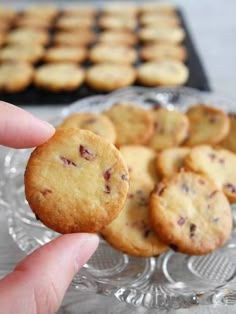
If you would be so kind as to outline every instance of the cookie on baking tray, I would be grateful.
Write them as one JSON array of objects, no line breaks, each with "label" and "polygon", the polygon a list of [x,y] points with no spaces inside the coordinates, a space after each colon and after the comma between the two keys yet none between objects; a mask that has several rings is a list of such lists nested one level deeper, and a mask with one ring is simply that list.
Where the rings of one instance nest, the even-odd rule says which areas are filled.
[{"label": "cookie on baking tray", "polygon": [[75,64],[69,63],[57,63],[55,64],[45,64],[37,68],[35,72],[34,78],[34,82],[36,86],[41,88],[55,92],[64,91],[70,91],[75,89],[79,87],[83,83],[84,77],[84,71],[80,67]]},{"label": "cookie on baking tray", "polygon": [[190,107],[186,113],[190,122],[190,127],[189,136],[186,142],[186,145],[191,146],[202,144],[215,144],[219,142],[224,139],[227,135],[229,131],[230,125],[229,116],[222,110],[211,106],[199,104]]},{"label": "cookie on baking tray", "polygon": [[131,17],[129,18],[135,17],[138,13],[138,8],[135,3],[128,3],[120,2],[112,1],[114,2],[107,3],[102,9],[102,13],[103,15],[120,16]]},{"label": "cookie on baking tray", "polygon": [[155,256],[160,254],[167,250],[168,246],[161,242],[151,228],[148,207],[149,197],[151,190],[150,186],[138,181],[132,181],[131,179],[130,187],[126,201],[122,210],[116,219],[103,229],[101,230],[101,234],[107,242],[115,248],[124,253],[135,256],[146,257]]},{"label": "cookie on baking tray", "polygon": [[92,88],[96,90],[109,92],[119,88],[128,86],[133,84],[136,78],[136,73],[135,69],[128,65],[117,64],[105,63],[101,63],[90,67],[87,71],[86,76],[86,83]]},{"label": "cookie on baking tray", "polygon": [[81,63],[86,59],[87,55],[87,49],[84,47],[73,47],[61,46],[57,46],[55,47],[51,47],[46,50],[44,56],[44,61],[51,63],[58,62],[64,62]]},{"label": "cookie on baking tray", "polygon": [[123,45],[132,46],[136,44],[137,42],[137,35],[132,32],[112,30],[107,30],[107,31],[100,32],[98,38],[98,42],[110,44],[115,44],[119,45],[119,44]]},{"label": "cookie on baking tray", "polygon": [[116,131],[114,126],[110,119],[106,116],[102,114],[100,114],[80,112],[81,113],[75,113],[71,115],[64,119],[62,123],[59,126],[60,128],[69,127],[85,129],[89,130],[102,137],[106,139],[110,142],[114,144],[116,139]]},{"label": "cookie on baking tray", "polygon": [[201,174],[209,178],[214,182],[218,189],[222,189],[225,194],[232,203],[236,201],[236,155],[228,150],[222,149],[217,149],[212,147],[208,145],[198,145],[200,146],[193,147],[190,152],[186,159],[185,163],[187,167],[193,171]]},{"label": "cookie on baking tray", "polygon": [[154,125],[154,131],[148,143],[149,146],[155,150],[158,151],[168,148],[177,146],[183,142],[186,138],[188,134],[189,126],[189,122],[186,116],[182,113],[175,110],[169,110],[166,108],[159,108],[156,110],[152,110],[151,115]]},{"label": "cookie on baking tray", "polygon": [[140,53],[141,58],[145,61],[155,61],[167,59],[172,59],[182,61],[186,61],[187,57],[187,51],[185,47],[181,45],[179,45],[168,43],[156,43],[152,44],[146,45],[141,48]]},{"label": "cookie on baking tray", "polygon": [[137,106],[127,103],[116,104],[104,112],[111,120],[116,128],[117,134],[116,145],[121,146],[119,145],[132,144],[143,144],[147,142],[153,133],[153,122],[149,112],[146,110]]},{"label": "cookie on baking tray", "polygon": [[235,154],[236,152],[236,116],[231,114],[229,115],[230,123],[230,129],[228,134],[224,139],[223,141],[219,143],[219,145],[226,149],[233,151]]},{"label": "cookie on baking tray", "polygon": [[4,62],[5,61],[19,61],[31,63],[35,63],[39,61],[42,57],[44,53],[44,49],[41,45],[35,44],[29,44],[25,45],[21,44],[14,44],[6,46],[0,50],[0,61]]},{"label": "cookie on baking tray", "polygon": [[189,77],[189,71],[187,67],[181,62],[177,60],[172,60],[168,60],[152,61],[141,64],[137,69],[137,79],[139,83],[145,86],[155,86],[182,85],[186,83]]},{"label": "cookie on baking tray", "polygon": [[125,64],[134,64],[137,58],[137,54],[135,50],[133,48],[115,44],[99,43],[101,44],[97,44],[91,48],[89,54],[89,58],[90,62],[95,63],[106,63]]},{"label": "cookie on baking tray", "polygon": [[140,12],[141,14],[146,13],[151,13],[171,15],[176,15],[176,8],[173,4],[162,2],[146,2],[145,0],[145,4],[141,5],[140,8]]},{"label": "cookie on baking tray", "polygon": [[22,15],[15,20],[14,25],[17,27],[27,28],[34,29],[47,29],[51,27],[51,22],[40,17],[30,16],[26,15]]},{"label": "cookie on baking tray", "polygon": [[172,147],[174,148],[169,148],[162,151],[157,155],[156,162],[157,171],[165,178],[171,177],[177,173],[182,169],[184,169],[185,163],[185,159],[188,155],[190,152],[190,148],[184,147]]},{"label": "cookie on baking tray", "polygon": [[66,16],[61,16],[57,21],[55,25],[55,27],[63,31],[70,31],[74,29],[88,29],[93,27],[95,22],[93,18],[94,17],[90,17],[74,16],[70,17]]},{"label": "cookie on baking tray", "polygon": [[58,32],[54,34],[53,38],[53,42],[55,45],[70,46],[75,46],[88,45],[94,42],[96,38],[95,34],[92,31],[88,30],[83,30],[83,31],[76,32],[78,31],[64,32]]},{"label": "cookie on baking tray", "polygon": [[8,62],[6,63],[2,63],[0,66],[0,91],[12,93],[19,92],[23,90],[31,84],[33,76],[34,71],[32,65],[21,62]]},{"label": "cookie on baking tray", "polygon": [[158,27],[175,27],[180,25],[180,20],[178,16],[171,16],[160,14],[154,13],[150,13],[148,14],[144,14],[140,17],[140,21],[141,25],[146,26],[148,26],[153,27],[151,26]]},{"label": "cookie on baking tray", "polygon": [[197,255],[207,254],[221,247],[228,239],[231,233],[232,227],[232,217],[230,204],[225,196],[211,181],[204,177],[190,172],[182,172],[168,180],[161,182],[152,193],[150,200],[150,219],[153,228],[160,240],[169,245],[174,249],[182,253]]},{"label": "cookie on baking tray", "polygon": [[6,6],[4,5],[0,5],[0,20],[3,21],[12,21],[16,16],[17,15],[17,11],[11,7]]},{"label": "cookie on baking tray", "polygon": [[29,16],[42,19],[51,21],[52,20],[58,15],[59,11],[55,6],[47,4],[43,5],[44,4],[38,4],[40,5],[35,5],[29,6],[24,9],[22,13],[26,16]]},{"label": "cookie on baking tray", "polygon": [[155,42],[168,42],[174,44],[178,44],[180,43],[184,40],[185,36],[185,31],[180,27],[156,27],[148,26],[140,29],[139,34],[139,36],[140,40],[146,43]]},{"label": "cookie on baking tray", "polygon": [[5,42],[6,34],[4,32],[0,32],[0,46],[2,46]]},{"label": "cookie on baking tray", "polygon": [[41,221],[48,227],[60,233],[87,232],[96,232],[111,222],[118,214],[122,208],[126,198],[128,190],[128,171],[122,156],[118,150],[109,142],[89,131],[76,128],[65,128],[58,129],[52,138],[44,144],[36,148],[31,155],[26,168],[25,177],[25,190],[26,198],[32,210]]},{"label": "cookie on baking tray", "polygon": [[125,16],[101,16],[98,22],[99,27],[103,29],[114,30],[126,30],[133,31],[137,27],[137,23],[136,19],[127,17]]},{"label": "cookie on baking tray", "polygon": [[13,30],[9,33],[8,34],[6,38],[6,42],[12,44],[36,44],[45,45],[48,43],[49,39],[49,35],[47,31],[42,30],[38,30],[26,28],[20,28]]},{"label": "cookie on baking tray", "polygon": [[95,17],[97,13],[97,11],[95,7],[91,5],[84,4],[80,4],[76,5],[68,5],[62,9],[62,16],[70,16],[70,17],[74,16],[77,17],[75,16],[81,17],[79,16],[86,17]]}]

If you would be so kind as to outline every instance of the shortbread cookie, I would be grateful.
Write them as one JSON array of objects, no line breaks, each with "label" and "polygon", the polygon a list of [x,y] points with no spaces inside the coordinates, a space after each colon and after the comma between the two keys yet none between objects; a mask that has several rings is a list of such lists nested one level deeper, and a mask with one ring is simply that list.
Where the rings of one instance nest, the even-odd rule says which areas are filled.
[{"label": "shortbread cookie", "polygon": [[48,227],[60,233],[89,232],[96,232],[111,222],[119,213],[125,201],[128,190],[128,171],[122,156],[118,150],[109,142],[89,131],[76,128],[59,129],[49,141],[35,149],[30,158],[27,165],[25,175],[25,190],[26,198],[32,210],[41,221]]},{"label": "shortbread cookie", "polygon": [[138,12],[138,8],[136,4],[134,3],[115,2],[110,2],[112,3],[107,3],[102,9],[102,14],[104,15],[121,16],[130,17],[134,17],[136,16]]},{"label": "shortbread cookie", "polygon": [[143,144],[147,142],[153,133],[153,122],[149,112],[144,109],[132,104],[127,103],[125,104],[117,104],[112,107],[104,112],[111,120],[115,126],[117,132],[117,136],[116,145],[118,146],[128,144]]},{"label": "shortbread cookie", "polygon": [[18,44],[15,44],[4,47],[0,52],[0,60],[4,62],[5,61],[19,61],[31,63],[35,63],[39,61],[42,57],[44,53],[44,48],[40,45],[35,44],[37,45],[32,44],[32,45],[27,44],[27,45]]},{"label": "shortbread cookie", "polygon": [[139,37],[141,41],[146,42],[166,42],[170,43],[177,44],[181,43],[184,39],[185,38],[185,34],[184,30],[180,27],[173,27],[175,28],[168,27],[164,28],[164,27],[159,28],[157,27],[152,27],[151,26],[140,29],[139,33]]},{"label": "shortbread cookie", "polygon": [[81,4],[77,5],[65,5],[67,6],[63,8],[62,13],[63,16],[76,16],[81,17],[79,16],[86,17],[95,17],[97,13],[95,6],[84,4]]},{"label": "shortbread cookie", "polygon": [[48,43],[49,39],[49,35],[46,31],[40,30],[31,29],[27,28],[21,28],[13,30],[9,33],[6,39],[6,42],[12,44],[23,44],[21,45],[27,44],[29,45],[34,44],[34,45],[38,44],[45,45]]},{"label": "shortbread cookie", "polygon": [[184,64],[177,60],[163,60],[161,61],[157,61],[147,62],[140,65],[137,70],[137,79],[140,84],[147,86],[161,86],[178,85],[182,85],[186,83],[188,79],[189,75],[189,70]]},{"label": "shortbread cookie", "polygon": [[155,44],[150,44],[145,46],[141,49],[140,54],[141,58],[145,61],[157,61],[161,60],[172,59],[181,61],[185,61],[187,58],[187,51],[185,47],[181,45],[177,45],[169,43],[153,43]]},{"label": "shortbread cookie", "polygon": [[51,24],[51,22],[47,20],[43,19],[42,18],[33,16],[23,15],[24,16],[20,16],[15,22],[15,26],[20,27],[34,29],[46,29],[50,28]]},{"label": "shortbread cookie", "polygon": [[127,199],[122,210],[116,219],[103,229],[100,231],[105,240],[115,248],[122,252],[130,255],[147,257],[159,255],[168,249],[168,246],[161,242],[153,231],[150,225],[150,221],[148,209],[149,197],[151,191],[150,186],[143,184],[140,182],[134,182],[130,187]]},{"label": "shortbread cookie", "polygon": [[185,158],[186,158],[190,151],[190,149],[186,147],[175,147],[173,148],[165,149],[158,154],[156,160],[156,165],[158,173],[160,173],[164,178],[168,178],[171,177],[183,169],[184,169],[185,162]]},{"label": "shortbread cookie", "polygon": [[169,15],[176,14],[176,8],[173,4],[167,3],[155,2],[151,2],[149,3],[145,1],[145,2],[140,8],[140,13],[148,13],[165,14]]},{"label": "shortbread cookie", "polygon": [[189,136],[186,142],[186,145],[191,146],[202,144],[214,144],[218,143],[226,137],[229,131],[230,125],[229,118],[226,113],[219,109],[212,106],[203,105],[199,104],[201,105],[196,105],[191,107],[186,113],[190,122],[190,129]]},{"label": "shortbread cookie", "polygon": [[222,189],[225,194],[231,202],[236,202],[236,155],[228,150],[220,149],[215,149],[210,146],[206,145],[201,145],[196,147],[192,148],[189,154],[186,159],[185,163],[188,168],[198,173],[202,174],[212,180],[216,185],[218,189]]},{"label": "shortbread cookie", "polygon": [[207,254],[223,246],[231,234],[232,226],[232,217],[230,205],[223,193],[212,183],[208,179],[193,173],[187,172],[178,174],[168,181],[161,182],[153,192],[150,199],[150,219],[153,228],[159,238],[175,250],[183,253],[197,255]]},{"label": "shortbread cookie", "polygon": [[101,44],[103,43],[95,45],[90,51],[89,56],[89,58],[90,62],[95,63],[104,63],[127,64],[134,64],[137,58],[137,54],[136,51],[132,48],[120,45],[108,44]]},{"label": "shortbread cookie", "polygon": [[118,64],[102,63],[104,64],[99,64],[92,66],[87,70],[86,79],[86,83],[91,87],[96,90],[103,91],[111,91],[119,88],[128,86],[133,84],[136,78],[136,72],[131,66]]},{"label": "shortbread cookie", "polygon": [[156,168],[155,164],[156,156],[156,152],[150,148],[140,145],[124,145],[120,147],[120,151],[127,165],[129,173],[130,179],[134,181],[139,181],[151,187],[153,187],[158,182],[159,178]]},{"label": "shortbread cookie", "polygon": [[229,115],[230,121],[230,129],[228,134],[222,142],[220,142],[220,146],[221,146],[226,149],[233,151],[235,154],[236,152],[236,116],[234,115]]},{"label": "shortbread cookie", "polygon": [[111,30],[110,32],[109,30],[100,33],[98,38],[98,42],[110,44],[115,44],[119,45],[119,44],[123,45],[132,46],[136,44],[137,42],[137,37],[133,32],[121,31],[115,31]]},{"label": "shortbread cookie", "polygon": [[35,5],[26,7],[23,12],[23,14],[29,16],[37,18],[43,18],[41,19],[51,20],[55,18],[58,14],[59,13],[58,9],[54,6],[45,4],[46,5],[38,4],[40,5]]},{"label": "shortbread cookie", "polygon": [[158,27],[175,27],[179,25],[180,25],[180,18],[179,20],[178,16],[171,16],[160,14],[154,13],[151,13],[147,14],[143,14],[140,18],[140,23],[144,26],[148,26],[153,27],[151,26]]},{"label": "shortbread cookie", "polygon": [[110,29],[117,30],[128,30],[133,31],[137,26],[137,22],[134,18],[130,18],[123,16],[104,16],[99,19],[99,26],[103,29],[107,29],[112,30]]},{"label": "shortbread cookie", "polygon": [[87,55],[87,49],[83,47],[74,47],[60,46],[58,47],[51,47],[45,52],[44,56],[44,60],[47,62],[64,62],[81,63],[86,59]]},{"label": "shortbread cookie", "polygon": [[[59,18],[56,24],[56,28],[57,28],[63,31],[70,31],[76,29],[78,29],[78,33],[82,31],[82,29],[86,28],[88,29],[93,27],[94,23],[94,19],[90,17],[85,17],[79,16],[73,17],[75,16],[69,17],[66,16],[64,17]],[[79,37],[79,34],[78,35]]]},{"label": "shortbread cookie", "polygon": [[79,87],[83,83],[84,77],[84,71],[80,67],[75,64],[69,63],[59,63],[57,64],[46,64],[41,66],[37,69],[35,73],[34,80],[35,85],[41,88],[56,92],[59,91],[70,91],[75,89]]},{"label": "shortbread cookie", "polygon": [[160,108],[156,110],[152,110],[151,114],[154,125],[154,132],[148,144],[151,147],[155,150],[158,151],[168,148],[177,146],[183,142],[186,138],[188,134],[189,126],[189,122],[186,116],[182,113],[175,110],[169,110],[165,108]]},{"label": "shortbread cookie", "polygon": [[53,40],[54,44],[58,45],[69,46],[75,46],[88,45],[94,42],[96,38],[95,34],[92,31],[88,30],[83,30],[78,36],[78,32],[74,31],[68,32],[59,32],[54,35]]},{"label": "shortbread cookie", "polygon": [[63,121],[59,126],[60,128],[69,127],[85,129],[89,130],[98,135],[106,139],[110,142],[114,144],[116,139],[116,131],[114,126],[110,119],[106,116],[102,114],[88,113],[84,113],[80,112],[82,113],[76,113],[71,115],[63,120]]}]

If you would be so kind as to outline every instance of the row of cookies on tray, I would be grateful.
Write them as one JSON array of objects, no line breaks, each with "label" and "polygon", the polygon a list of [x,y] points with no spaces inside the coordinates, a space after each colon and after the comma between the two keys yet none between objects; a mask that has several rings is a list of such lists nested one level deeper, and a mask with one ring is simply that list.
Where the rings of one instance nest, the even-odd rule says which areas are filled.
[{"label": "row of cookies on tray", "polygon": [[[88,129],[117,145],[128,167],[130,178],[129,190],[125,204],[118,217],[102,230],[101,234],[107,242],[117,249],[128,254],[138,256],[155,256],[171,248],[187,254],[206,254],[213,251],[222,246],[229,237],[232,229],[232,217],[230,203],[236,201],[236,174],[232,166],[236,161],[234,136],[236,121],[234,117],[229,117],[222,111],[213,107],[198,105],[189,109],[186,116],[182,113],[161,108],[154,110],[148,110],[130,105],[116,105],[102,114],[80,113],[67,117],[59,127],[76,127]],[[187,133],[191,135],[185,143],[189,146],[177,147],[186,139]],[[215,144],[232,150],[214,148]],[[189,121],[192,126],[192,131],[188,133]]]}]

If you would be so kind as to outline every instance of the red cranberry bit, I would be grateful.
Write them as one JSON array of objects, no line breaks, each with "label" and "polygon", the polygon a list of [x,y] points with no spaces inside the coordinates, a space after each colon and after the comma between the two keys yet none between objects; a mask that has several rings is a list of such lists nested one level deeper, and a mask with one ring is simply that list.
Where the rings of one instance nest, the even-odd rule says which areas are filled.
[{"label": "red cranberry bit", "polygon": [[215,190],[211,193],[210,194],[208,197],[210,199],[214,197],[217,193],[219,191]]},{"label": "red cranberry bit", "polygon": [[42,191],[41,192],[44,197],[53,192],[51,191],[53,190],[47,189],[45,189]]},{"label": "red cranberry bit", "polygon": [[103,191],[107,194],[110,194],[111,189],[109,185],[105,185],[105,190]]},{"label": "red cranberry bit", "polygon": [[81,157],[89,161],[90,161],[96,158],[96,154],[90,150],[86,147],[85,147],[82,145],[80,145],[79,150]]},{"label": "red cranberry bit", "polygon": [[190,223],[190,230],[189,228],[190,232],[190,236],[191,238],[194,237],[197,226],[196,225],[192,223],[191,225]]},{"label": "red cranberry bit", "polygon": [[181,226],[185,224],[186,219],[184,217],[180,216],[177,223],[179,223],[177,224]]},{"label": "red cranberry bit", "polygon": [[104,173],[103,176],[105,180],[105,181],[109,181],[111,176],[111,168],[107,169]]},{"label": "red cranberry bit", "polygon": [[127,181],[128,181],[128,176],[126,174],[122,174],[121,177],[122,180]]},{"label": "red cranberry bit", "polygon": [[90,124],[94,123],[98,120],[95,118],[91,118],[86,120],[83,122]]},{"label": "red cranberry bit", "polygon": [[231,193],[236,193],[236,188],[233,184],[229,183],[225,184],[224,187],[228,189],[228,191],[229,189]]},{"label": "red cranberry bit", "polygon": [[62,156],[59,158],[64,162],[62,163],[66,166],[71,166],[71,165],[76,167],[77,165],[72,161]]},{"label": "red cranberry bit", "polygon": [[219,163],[224,164],[225,161],[224,158],[219,158]]},{"label": "red cranberry bit", "polygon": [[134,195],[133,193],[129,193],[127,197],[130,199],[133,199]]}]

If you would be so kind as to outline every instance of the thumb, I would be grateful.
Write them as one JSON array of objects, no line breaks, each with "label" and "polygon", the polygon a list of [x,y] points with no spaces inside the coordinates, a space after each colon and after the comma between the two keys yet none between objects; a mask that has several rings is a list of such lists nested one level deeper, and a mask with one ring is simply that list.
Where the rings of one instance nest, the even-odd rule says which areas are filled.
[{"label": "thumb", "polygon": [[20,314],[33,313],[43,314],[48,313],[55,313],[59,307],[66,291],[74,275],[92,255],[96,249],[98,244],[98,236],[90,234],[68,234],[59,237],[35,251],[21,262],[18,265],[12,273],[8,275],[0,281],[0,308],[4,309],[4,313],[16,313]]}]

